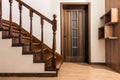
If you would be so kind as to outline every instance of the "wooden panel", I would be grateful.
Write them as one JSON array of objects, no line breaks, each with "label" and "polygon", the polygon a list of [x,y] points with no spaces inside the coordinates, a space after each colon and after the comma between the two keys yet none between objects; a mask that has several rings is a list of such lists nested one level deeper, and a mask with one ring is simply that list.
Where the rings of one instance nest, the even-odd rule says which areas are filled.
[{"label": "wooden panel", "polygon": [[108,38],[113,36],[113,27],[109,25],[105,25],[104,28],[105,26],[105,38]]},{"label": "wooden panel", "polygon": [[80,10],[78,13],[78,17],[79,21],[78,19],[79,23],[78,21],[79,30],[78,28],[79,32],[78,30],[79,34],[78,32],[79,38],[79,42],[80,40],[79,44],[81,44],[77,46],[80,46],[79,54],[80,52],[79,56],[83,56],[83,60],[85,55],[84,52],[84,47],[85,43],[84,45],[85,41],[84,43],[85,39],[84,41],[85,34],[83,33],[85,30],[84,31],[85,27],[84,22],[85,24],[85,22],[83,18],[85,15],[85,14],[84,10]]},{"label": "wooden panel", "polygon": [[[107,65],[111,67],[113,69],[119,72],[120,72],[120,57],[119,59],[120,55],[120,39],[115,40],[110,40],[112,41],[106,40],[106,61]],[[105,0],[105,9],[106,13],[110,8],[120,8],[120,0]],[[114,36],[118,36],[118,38],[120,38],[120,23],[116,23],[118,24],[114,25],[114,30],[113,28],[114,32],[113,30],[114,34],[113,32]],[[120,17],[120,10],[118,14],[118,20]],[[115,14],[117,13],[113,13],[111,14]]]},{"label": "wooden panel", "polygon": [[111,22],[118,22],[118,9],[116,8],[112,8],[111,13]]},{"label": "wooden panel", "polygon": [[107,12],[110,8],[110,4],[111,0],[105,0],[105,12]]},{"label": "wooden panel", "polygon": [[118,0],[105,0],[105,11],[106,13],[109,9],[110,11],[110,8],[117,8],[115,7],[120,8],[120,1]]},{"label": "wooden panel", "polygon": [[[64,47],[65,49],[64,53],[65,53],[64,55],[65,61],[82,61],[82,63],[85,59],[85,55],[84,51],[85,47],[84,49],[85,44],[84,39],[86,37],[82,37],[85,36],[85,28],[84,30],[85,26],[85,21],[84,19],[85,15],[85,11],[82,9],[78,9],[80,10],[64,10],[64,43],[65,41],[64,45],[65,43]],[[76,17],[75,14],[73,17],[73,13],[74,14],[76,13]],[[75,22],[76,24],[73,23]]]},{"label": "wooden panel", "polygon": [[107,66],[109,66],[110,68],[111,64],[111,58],[110,60],[111,56],[111,51],[110,46],[111,48],[111,44],[110,40],[107,40],[105,41],[106,45],[105,43],[106,47],[106,62]]},{"label": "wooden panel", "polygon": [[68,11],[67,14],[67,21],[68,19],[67,26],[67,31],[68,29],[67,34],[67,39],[68,43],[67,41],[68,47],[68,52],[67,52],[69,57],[70,55],[71,57],[71,49],[72,51],[71,45],[72,47],[71,41],[72,43],[71,38],[71,11]]}]

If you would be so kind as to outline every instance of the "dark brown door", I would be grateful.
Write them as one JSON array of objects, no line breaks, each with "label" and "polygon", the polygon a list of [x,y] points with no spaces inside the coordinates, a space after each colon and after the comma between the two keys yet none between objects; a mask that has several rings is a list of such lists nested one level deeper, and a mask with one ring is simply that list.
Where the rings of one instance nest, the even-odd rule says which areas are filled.
[{"label": "dark brown door", "polygon": [[84,34],[85,30],[85,13],[84,9],[76,9],[72,10],[68,9],[69,10],[63,10],[63,19],[64,25],[63,23],[64,27],[64,45],[63,43],[64,47],[64,60],[67,61],[84,62],[85,60],[85,55],[84,51],[85,43],[84,45],[85,41],[84,43],[85,32]]}]

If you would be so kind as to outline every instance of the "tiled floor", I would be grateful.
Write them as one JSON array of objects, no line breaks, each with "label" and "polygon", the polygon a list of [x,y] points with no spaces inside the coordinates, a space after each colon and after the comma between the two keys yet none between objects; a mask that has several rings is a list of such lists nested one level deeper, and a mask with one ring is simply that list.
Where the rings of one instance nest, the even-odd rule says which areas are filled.
[{"label": "tiled floor", "polygon": [[59,73],[58,77],[46,77],[48,78],[44,77],[0,77],[0,80],[120,80],[120,74],[116,72],[115,72],[107,67],[102,65],[90,65],[83,63],[70,63],[66,62],[68,63],[64,63],[61,68],[59,72]]}]

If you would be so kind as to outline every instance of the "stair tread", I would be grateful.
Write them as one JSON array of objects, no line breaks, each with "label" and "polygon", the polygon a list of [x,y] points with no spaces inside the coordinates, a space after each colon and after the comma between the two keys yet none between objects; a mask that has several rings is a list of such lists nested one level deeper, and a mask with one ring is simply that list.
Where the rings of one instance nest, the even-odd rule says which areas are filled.
[{"label": "stair tread", "polygon": [[[3,23],[2,25],[5,27],[11,28],[10,27],[10,25],[8,24]],[[19,30],[19,28],[12,25],[12,28],[18,30]]]},{"label": "stair tread", "polygon": [[[35,50],[36,53],[40,53],[41,51],[41,49],[37,50]],[[44,51],[48,49],[44,48],[43,51]]]},{"label": "stair tread", "polygon": [[[19,35],[19,31],[13,30],[12,30],[14,33],[18,33]],[[21,31],[21,32],[23,35],[27,35],[25,32]]]},{"label": "stair tread", "polygon": [[[35,43],[33,42],[32,44],[33,46],[38,45],[40,45],[40,43]],[[31,44],[25,44],[25,46],[29,46]]]},{"label": "stair tread", "polygon": [[60,61],[56,63],[56,68],[52,68],[51,66],[46,66],[46,70],[48,71],[59,70],[62,64],[62,61]]},{"label": "stair tread", "polygon": [[31,43],[34,45],[40,45],[40,43]]},{"label": "stair tread", "polygon": [[[56,65],[56,69],[59,70],[63,62],[61,56],[59,56],[55,55]],[[49,68],[45,70],[55,70],[53,69],[55,68],[52,69],[51,64],[49,63],[47,63],[46,68]],[[52,59],[52,58],[51,57],[51,59]]]},{"label": "stair tread", "polygon": [[0,27],[0,31],[9,31],[9,30],[3,27],[1,29]]},{"label": "stair tread", "polygon": [[26,51],[28,52],[23,52],[24,55],[28,55],[36,53],[33,51]]},{"label": "stair tread", "polygon": [[[44,51],[43,57],[44,61],[47,61],[48,59],[52,58],[52,54],[47,52],[47,51]],[[37,59],[37,58],[40,58],[41,55],[40,53],[36,53],[36,54],[34,54],[34,62],[38,62],[38,63],[40,62],[40,59]],[[37,55],[39,55],[37,56]],[[47,49],[46,49],[47,50]],[[39,57],[38,57],[39,56]]]},{"label": "stair tread", "polygon": [[15,38],[20,38],[18,36],[12,35],[13,36],[8,35],[4,35],[3,38],[4,39]]},{"label": "stair tread", "polygon": [[22,39],[25,39],[30,40],[30,37],[22,36]]}]

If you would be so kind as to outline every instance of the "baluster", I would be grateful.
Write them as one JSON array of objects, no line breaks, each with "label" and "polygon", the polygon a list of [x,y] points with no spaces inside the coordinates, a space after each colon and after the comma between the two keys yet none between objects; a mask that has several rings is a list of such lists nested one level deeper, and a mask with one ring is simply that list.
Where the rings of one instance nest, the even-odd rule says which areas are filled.
[{"label": "baluster", "polygon": [[41,53],[41,60],[43,60],[43,53],[44,55],[43,48],[43,40],[44,42],[43,34],[44,36],[43,30],[44,20],[41,16],[41,46],[40,47],[41,51],[40,55]]},{"label": "baluster", "polygon": [[55,56],[56,52],[56,36],[57,24],[56,15],[54,13],[53,18],[53,28],[52,26],[53,32],[53,39],[52,52],[53,57],[52,58],[52,64],[53,68],[56,68],[56,66]]},{"label": "baluster", "polygon": [[30,52],[34,51],[32,49],[32,23],[33,15],[33,11],[30,10],[30,44],[29,48]]},{"label": "baluster", "polygon": [[12,33],[12,6],[13,0],[9,0],[10,6],[10,11],[9,15],[10,27],[9,35],[12,37],[13,36]]},{"label": "baluster", "polygon": [[19,3],[19,9],[20,17],[19,26],[20,24],[19,29],[19,44],[22,44],[22,5],[23,4]]},{"label": "baluster", "polygon": [[0,0],[0,30],[3,30],[2,23],[2,0]]}]

